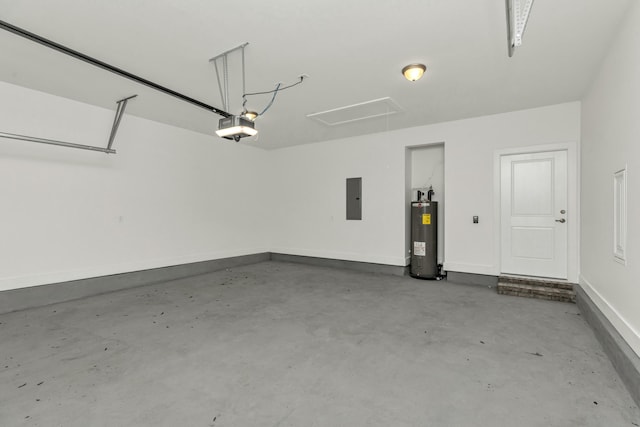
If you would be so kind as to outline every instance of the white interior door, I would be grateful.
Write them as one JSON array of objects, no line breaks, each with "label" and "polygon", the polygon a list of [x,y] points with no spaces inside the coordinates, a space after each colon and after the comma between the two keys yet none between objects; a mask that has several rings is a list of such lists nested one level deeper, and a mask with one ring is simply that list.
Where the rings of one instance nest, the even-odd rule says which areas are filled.
[{"label": "white interior door", "polygon": [[565,279],[567,278],[567,251],[568,244],[567,221],[567,151],[554,151],[551,152],[501,156],[501,269],[502,273]]}]

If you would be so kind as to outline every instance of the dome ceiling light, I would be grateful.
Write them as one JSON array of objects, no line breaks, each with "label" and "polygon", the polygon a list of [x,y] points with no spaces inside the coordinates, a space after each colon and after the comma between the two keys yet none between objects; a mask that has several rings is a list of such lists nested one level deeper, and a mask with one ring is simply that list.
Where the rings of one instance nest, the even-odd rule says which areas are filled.
[{"label": "dome ceiling light", "polygon": [[258,113],[254,111],[245,111],[242,116],[247,119],[251,121],[256,121],[254,120],[258,117]]},{"label": "dome ceiling light", "polygon": [[426,70],[426,66],[423,64],[411,64],[406,66],[402,69],[402,73],[407,80],[412,81],[416,81],[420,79],[423,75]]}]

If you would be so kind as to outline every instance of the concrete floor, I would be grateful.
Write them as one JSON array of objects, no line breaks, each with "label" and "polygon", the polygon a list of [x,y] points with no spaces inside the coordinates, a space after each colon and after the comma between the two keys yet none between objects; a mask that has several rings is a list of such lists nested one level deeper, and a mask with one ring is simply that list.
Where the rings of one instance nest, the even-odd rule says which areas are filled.
[{"label": "concrete floor", "polygon": [[494,289],[275,262],[265,263],[8,314],[0,315],[0,426],[544,426],[639,426],[640,413],[575,305],[497,295]]}]

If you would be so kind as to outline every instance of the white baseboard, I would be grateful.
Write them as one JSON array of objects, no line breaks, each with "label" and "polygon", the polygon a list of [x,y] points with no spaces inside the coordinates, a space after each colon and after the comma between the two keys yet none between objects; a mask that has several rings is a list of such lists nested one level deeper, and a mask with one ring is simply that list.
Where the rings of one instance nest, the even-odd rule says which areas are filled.
[{"label": "white baseboard", "polygon": [[579,283],[582,288],[602,313],[606,317],[635,353],[640,357],[640,333],[634,329],[618,311],[601,295],[587,279],[580,275],[579,278]]}]

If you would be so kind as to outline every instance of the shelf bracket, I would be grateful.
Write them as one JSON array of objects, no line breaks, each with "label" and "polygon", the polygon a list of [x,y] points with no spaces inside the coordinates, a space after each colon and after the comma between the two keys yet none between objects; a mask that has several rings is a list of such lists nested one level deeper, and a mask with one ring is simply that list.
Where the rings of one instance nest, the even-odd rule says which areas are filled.
[{"label": "shelf bracket", "polygon": [[128,101],[138,96],[137,95],[133,95],[126,98],[120,99],[122,100],[117,101],[117,107],[115,116],[108,142],[107,150],[111,150],[116,135],[123,115],[125,111]]},{"label": "shelf bracket", "polygon": [[57,146],[101,152],[108,154],[116,154],[116,151],[112,148],[121,120],[126,108],[127,102],[131,99],[136,97],[138,95],[133,95],[131,96],[117,101],[117,108],[107,146],[106,148],[86,145],[62,141],[16,134],[0,132],[0,138],[4,138],[32,142],[40,143]]}]

